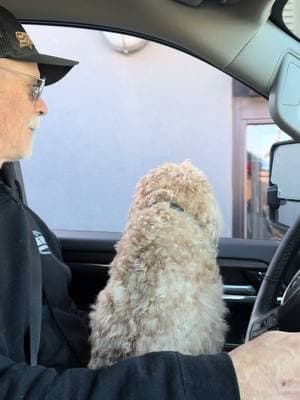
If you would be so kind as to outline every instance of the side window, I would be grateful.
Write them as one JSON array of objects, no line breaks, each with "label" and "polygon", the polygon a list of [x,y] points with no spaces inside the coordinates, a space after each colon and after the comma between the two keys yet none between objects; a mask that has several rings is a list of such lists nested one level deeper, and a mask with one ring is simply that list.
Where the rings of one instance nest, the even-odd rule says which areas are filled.
[{"label": "side window", "polygon": [[22,166],[29,205],[40,214],[52,229],[92,230],[113,232],[122,231],[127,218],[127,213],[137,181],[152,168],[166,161],[180,162],[188,158],[206,173],[216,193],[224,220],[223,236],[232,236],[232,190],[231,186],[232,162],[232,79],[209,65],[179,51],[154,43],[142,44],[140,51],[128,52],[130,44],[127,40],[119,52],[100,31],[68,28],[28,26],[27,30],[37,43],[37,47],[45,52],[79,60],[79,64],[60,82],[45,88],[44,97],[50,112],[44,117],[37,132],[33,157],[23,162]]},{"label": "side window", "polygon": [[205,172],[215,191],[224,220],[222,235],[226,237],[245,237],[259,239],[268,239],[274,236],[269,230],[265,192],[268,178],[268,151],[273,141],[285,139],[285,134],[278,131],[267,110],[267,101],[243,85],[209,65],[186,54],[162,45],[127,36],[74,28],[27,26],[28,31],[43,52],[74,59],[80,62],[63,80],[45,89],[44,98],[48,105],[49,114],[44,117],[37,133],[33,157],[23,162],[22,167],[29,205],[40,214],[52,229],[61,229],[118,232],[122,231],[126,222],[128,209],[138,180],[151,169],[166,161],[179,162],[188,159]]}]

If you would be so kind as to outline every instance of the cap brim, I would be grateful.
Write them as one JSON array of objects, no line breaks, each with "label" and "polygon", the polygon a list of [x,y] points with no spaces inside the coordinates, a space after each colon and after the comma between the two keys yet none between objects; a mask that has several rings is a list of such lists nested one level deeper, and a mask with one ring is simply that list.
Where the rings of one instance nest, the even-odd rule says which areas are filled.
[{"label": "cap brim", "polygon": [[29,55],[17,57],[13,58],[16,59],[31,62],[36,62],[39,68],[41,77],[46,77],[46,85],[52,84],[60,80],[70,71],[73,66],[78,64],[78,61],[56,57],[38,53]]}]

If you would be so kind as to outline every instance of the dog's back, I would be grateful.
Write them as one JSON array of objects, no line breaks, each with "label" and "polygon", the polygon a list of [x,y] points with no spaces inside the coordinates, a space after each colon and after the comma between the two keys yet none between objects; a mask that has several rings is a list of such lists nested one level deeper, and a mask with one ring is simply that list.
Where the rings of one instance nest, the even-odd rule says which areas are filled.
[{"label": "dog's back", "polygon": [[[226,328],[224,317],[226,311],[222,299],[222,282],[216,262],[216,236],[220,226],[210,226],[220,221],[209,221],[209,214],[201,221],[196,215],[182,207],[176,199],[176,187],[173,187],[172,202],[166,194],[159,199],[146,206],[138,207],[139,201],[137,196],[130,213],[129,221],[123,236],[117,247],[117,254],[111,266],[110,277],[106,288],[99,295],[91,315],[91,332],[92,355],[89,367],[98,368],[104,365],[110,365],[121,359],[154,351],[170,350],[193,355],[222,350]],[[199,201],[203,201],[211,195],[206,186],[204,193],[198,193]],[[156,194],[160,192],[159,183],[153,177],[153,184]],[[206,208],[201,205],[203,211],[207,212],[211,204]],[[201,174],[203,185],[208,183]],[[151,182],[151,176],[157,176],[152,172],[147,183]],[[181,167],[172,165],[173,170]],[[205,226],[202,221],[207,221]]]}]

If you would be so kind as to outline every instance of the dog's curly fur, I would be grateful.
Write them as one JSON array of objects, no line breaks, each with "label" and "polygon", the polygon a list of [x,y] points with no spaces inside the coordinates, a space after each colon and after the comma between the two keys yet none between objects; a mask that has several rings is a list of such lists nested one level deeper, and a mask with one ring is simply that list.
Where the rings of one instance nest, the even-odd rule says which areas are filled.
[{"label": "dog's curly fur", "polygon": [[222,283],[216,260],[221,218],[213,192],[204,174],[193,166],[188,160],[178,165],[167,163],[152,171],[140,181],[129,215],[128,223],[122,238],[116,247],[117,252],[110,269],[110,278],[105,289],[100,292],[90,315],[91,321],[91,338],[92,351],[89,367],[95,369],[106,365],[110,365],[122,359],[152,351],[178,351],[184,354],[197,355],[203,353],[220,351],[224,343],[226,324],[224,320],[226,309],[222,299]]}]

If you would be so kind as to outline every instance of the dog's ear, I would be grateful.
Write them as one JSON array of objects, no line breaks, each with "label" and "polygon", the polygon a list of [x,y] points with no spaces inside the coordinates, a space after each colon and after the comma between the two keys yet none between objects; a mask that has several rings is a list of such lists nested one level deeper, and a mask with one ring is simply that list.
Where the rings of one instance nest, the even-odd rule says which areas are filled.
[{"label": "dog's ear", "polygon": [[192,164],[190,160],[184,160],[179,166],[180,169],[184,176],[184,183],[187,196],[184,197],[182,201],[182,207],[189,211],[196,217],[200,225],[204,227],[208,232],[214,246],[217,246],[222,229],[222,217],[216,197],[210,184],[205,174]]},{"label": "dog's ear", "polygon": [[172,202],[176,201],[176,197],[174,193],[170,190],[162,188],[160,189],[156,189],[149,193],[145,196],[140,195],[140,196],[137,195],[135,199],[134,203],[131,208],[139,209],[139,210],[150,207],[159,202]]},{"label": "dog's ear", "polygon": [[174,196],[171,189],[173,180],[175,175],[178,174],[179,169],[178,165],[168,162],[154,169],[150,170],[148,174],[141,178],[136,187],[136,191],[134,196],[132,205],[131,209],[135,208],[140,209],[147,207],[149,207],[156,202],[163,201],[174,201]]}]

